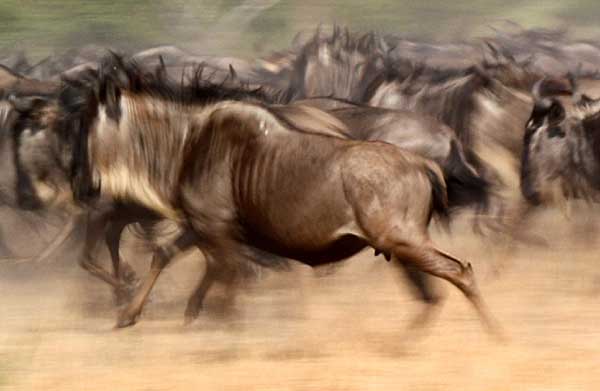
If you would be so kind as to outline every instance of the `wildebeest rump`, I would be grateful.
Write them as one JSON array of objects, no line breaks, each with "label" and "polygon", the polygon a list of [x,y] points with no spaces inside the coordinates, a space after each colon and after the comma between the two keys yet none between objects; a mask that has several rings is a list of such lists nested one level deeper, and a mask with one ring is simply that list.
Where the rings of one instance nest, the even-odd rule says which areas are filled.
[{"label": "wildebeest rump", "polygon": [[[139,71],[135,64],[112,57],[101,68],[97,80],[89,86],[81,82],[67,84],[57,101],[44,108],[54,113],[35,129],[36,137],[23,130],[15,135],[20,141],[16,157],[31,180],[33,194],[26,192],[21,196],[36,196],[44,206],[73,198],[81,202],[102,196],[136,202],[192,229],[189,237],[208,258],[221,264],[248,260],[272,267],[279,265],[287,257],[309,264],[329,263],[344,259],[366,246],[371,246],[421,270],[449,281],[462,290],[489,326],[491,321],[476,287],[470,265],[437,250],[428,238],[427,227],[433,213],[444,214],[447,206],[443,175],[436,164],[388,144],[376,142],[359,142],[289,130],[261,104],[228,101],[221,91],[217,96],[194,86],[180,87]],[[120,325],[134,323],[145,299],[165,264],[161,256],[155,256],[150,272],[132,303],[121,315]],[[52,170],[47,169],[49,153],[60,157],[60,162]],[[40,168],[50,171],[50,176],[40,176]],[[50,146],[49,151],[41,151],[41,145]],[[33,155],[28,148],[37,149]]]},{"label": "wildebeest rump", "polygon": [[[448,191],[449,207],[478,206],[481,213],[485,210],[488,200],[489,185],[468,162],[461,144],[452,129],[436,120],[432,117],[403,110],[394,110],[378,107],[374,107],[334,100],[338,106],[343,102],[345,107],[336,107],[326,111],[342,122],[347,128],[346,132],[354,139],[384,141],[432,160],[439,164],[443,171]],[[296,101],[294,104],[308,104],[312,99]],[[317,99],[319,105],[324,105],[325,98]]]}]

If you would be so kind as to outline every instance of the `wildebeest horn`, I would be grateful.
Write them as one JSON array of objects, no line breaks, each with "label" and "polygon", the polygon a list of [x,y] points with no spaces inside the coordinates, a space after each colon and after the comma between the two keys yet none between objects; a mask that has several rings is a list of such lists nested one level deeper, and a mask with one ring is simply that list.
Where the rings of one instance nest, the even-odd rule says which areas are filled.
[{"label": "wildebeest horn", "polygon": [[162,55],[158,56],[159,63],[157,66],[156,70],[156,74],[157,78],[161,79],[165,79],[167,75],[167,72],[165,63],[164,59]]},{"label": "wildebeest horn", "polygon": [[238,76],[237,73],[231,64],[229,64],[229,71],[232,82],[233,80],[234,82],[238,80]]},{"label": "wildebeest horn", "polygon": [[488,40],[484,40],[485,45],[490,49],[492,54],[497,57],[499,55],[499,51],[497,47],[491,42]]},{"label": "wildebeest horn", "polygon": [[571,89],[572,96],[575,102],[579,101],[581,97],[581,95],[578,90],[578,87],[577,78],[581,72],[582,67],[582,63],[580,62],[577,67],[575,73],[571,71],[567,72],[567,76]]},{"label": "wildebeest horn", "polygon": [[536,82],[533,87],[532,90],[532,94],[535,100],[540,100],[542,99],[541,92],[541,88],[546,79],[546,77],[544,77]]},{"label": "wildebeest horn", "polygon": [[535,83],[532,89],[532,94],[536,106],[546,108],[546,109],[551,107],[552,102],[548,99],[543,97],[542,88],[543,85],[547,78],[545,77]]},{"label": "wildebeest horn", "polygon": [[569,82],[573,94],[575,94],[577,91],[577,83],[576,76],[572,73],[574,72],[569,71],[567,74],[567,78]]}]

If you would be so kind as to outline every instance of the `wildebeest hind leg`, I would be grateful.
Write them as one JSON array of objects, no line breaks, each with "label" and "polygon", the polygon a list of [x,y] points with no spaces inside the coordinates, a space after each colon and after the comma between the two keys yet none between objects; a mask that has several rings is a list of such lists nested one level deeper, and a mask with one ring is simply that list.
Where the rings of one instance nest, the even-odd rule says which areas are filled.
[{"label": "wildebeest hind leg", "polygon": [[398,242],[393,247],[393,253],[400,259],[410,262],[422,271],[446,280],[461,290],[476,310],[481,320],[488,330],[497,336],[502,336],[500,327],[487,308],[477,286],[474,276],[471,264],[462,261],[437,249],[432,245],[428,243],[416,244],[411,244],[404,242]]},{"label": "wildebeest hind leg", "polygon": [[190,297],[185,312],[185,323],[188,324],[197,318],[202,308],[203,302],[207,293],[216,281],[225,285],[225,300],[223,308],[225,313],[234,302],[238,272],[235,266],[231,265],[227,260],[228,255],[224,253],[218,255],[209,253],[208,251],[203,251],[206,261],[206,269],[204,274],[196,289]]}]

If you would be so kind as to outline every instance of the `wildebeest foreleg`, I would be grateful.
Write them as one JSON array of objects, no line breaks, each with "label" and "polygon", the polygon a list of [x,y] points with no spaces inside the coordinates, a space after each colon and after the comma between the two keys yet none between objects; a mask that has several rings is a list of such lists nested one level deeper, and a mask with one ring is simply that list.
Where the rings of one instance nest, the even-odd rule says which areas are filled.
[{"label": "wildebeest foreleg", "polygon": [[167,246],[157,248],[154,253],[149,273],[144,279],[140,287],[136,292],[133,298],[126,308],[118,315],[117,327],[121,328],[130,326],[135,324],[151,291],[161,272],[171,261],[175,256],[195,243],[198,240],[192,230],[185,230],[173,243]]},{"label": "wildebeest foreleg", "polygon": [[135,288],[135,285],[138,281],[136,274],[128,263],[122,261],[119,250],[121,241],[121,236],[125,228],[131,221],[124,219],[111,219],[106,228],[105,241],[110,254],[114,277],[124,286],[125,289],[115,290],[117,305],[120,305],[129,301]]},{"label": "wildebeest foreleg", "polygon": [[235,294],[237,270],[226,262],[217,263],[219,260],[223,261],[224,255],[218,256],[212,255],[208,252],[204,251],[206,262],[206,270],[196,289],[190,297],[185,312],[185,323],[188,324],[195,320],[202,309],[203,302],[208,291],[214,283],[218,281],[224,283],[226,288],[226,297],[229,305],[234,300]]},{"label": "wildebeest foreleg", "polygon": [[202,308],[202,304],[206,294],[215,281],[217,272],[215,269],[215,259],[205,251],[204,255],[206,260],[206,267],[205,272],[195,290],[188,300],[184,315],[184,321],[186,325],[194,321],[198,316]]},{"label": "wildebeest foreleg", "polygon": [[108,272],[103,268],[97,265],[97,255],[98,249],[102,236],[105,234],[108,222],[108,215],[103,214],[103,215],[93,218],[88,217],[88,221],[83,256],[80,261],[81,268],[83,268],[94,276],[104,281],[113,287],[117,291],[123,290],[126,288],[119,279]]}]

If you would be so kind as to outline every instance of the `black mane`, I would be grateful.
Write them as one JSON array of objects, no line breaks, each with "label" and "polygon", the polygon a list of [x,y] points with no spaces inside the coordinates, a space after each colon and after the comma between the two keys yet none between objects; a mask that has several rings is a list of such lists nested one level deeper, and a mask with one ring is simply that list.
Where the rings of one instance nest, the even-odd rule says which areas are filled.
[{"label": "black mane", "polygon": [[224,100],[236,100],[272,103],[277,100],[276,93],[268,94],[261,88],[252,88],[230,76],[219,82],[214,81],[212,75],[204,76],[205,66],[201,64],[191,68],[191,75],[176,81],[168,77],[164,63],[161,61],[159,65],[153,68],[141,66],[136,60],[112,53],[105,56],[97,70],[88,70],[86,74],[73,80],[63,80],[64,84],[61,96],[74,94],[87,95],[91,89],[103,104],[108,90],[113,86],[133,94],[146,95],[176,103],[187,104],[209,103]]}]

